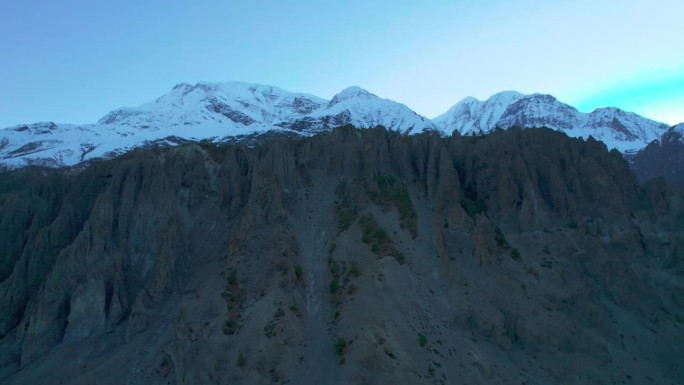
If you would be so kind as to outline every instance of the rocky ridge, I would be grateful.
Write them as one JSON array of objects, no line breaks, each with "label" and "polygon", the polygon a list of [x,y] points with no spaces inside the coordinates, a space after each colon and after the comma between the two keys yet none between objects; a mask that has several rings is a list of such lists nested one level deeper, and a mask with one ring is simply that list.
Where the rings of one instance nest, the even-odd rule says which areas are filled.
[{"label": "rocky ridge", "polygon": [[684,189],[684,124],[680,124],[672,127],[659,138],[659,140],[655,140],[643,149],[628,158],[638,178],[642,183],[656,178],[661,177],[673,185]]},{"label": "rocky ridge", "polygon": [[684,376],[679,360],[684,344],[684,201],[681,193],[657,182],[639,186],[622,156],[595,140],[574,139],[547,129],[497,131],[485,136],[443,138],[435,133],[406,136],[380,128],[365,130],[344,127],[305,139],[275,138],[252,145],[200,143],[135,150],[74,173],[28,168],[0,174],[0,374],[0,383],[130,384],[395,383],[429,384],[448,383],[493,384],[682,383]]}]

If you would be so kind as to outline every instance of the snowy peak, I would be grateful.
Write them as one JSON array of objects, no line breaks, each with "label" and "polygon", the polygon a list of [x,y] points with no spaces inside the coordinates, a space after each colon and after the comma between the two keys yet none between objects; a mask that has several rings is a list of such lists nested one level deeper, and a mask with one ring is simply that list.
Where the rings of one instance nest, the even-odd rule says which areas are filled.
[{"label": "snowy peak", "polygon": [[214,98],[226,100],[239,100],[268,105],[277,105],[288,99],[299,96],[303,96],[322,101],[324,100],[311,95],[290,92],[277,87],[264,85],[241,82],[211,83],[206,82],[200,82],[194,85],[183,83],[175,86],[170,93],[159,98],[154,102],[148,105],[162,104],[171,105],[185,104],[188,102],[194,102],[198,99]]},{"label": "snowy peak", "polygon": [[553,96],[545,94],[534,94],[521,97],[507,107],[497,124],[501,127],[510,127],[514,126],[527,127],[535,127],[544,126],[559,130],[571,130],[582,125],[582,120],[578,112],[575,108],[560,102]]},{"label": "snowy peak", "polygon": [[589,114],[582,113],[573,107],[559,101],[551,95],[541,94],[524,95],[514,91],[508,91],[496,94],[485,101],[480,101],[474,98],[467,98],[456,104],[444,114],[434,119],[435,124],[447,134],[458,131],[462,134],[486,133],[496,128],[523,127],[547,127],[564,132],[569,136],[586,138],[591,135],[596,139],[601,140],[610,148],[615,148],[622,152],[634,151],[644,147],[651,141],[660,137],[667,128],[664,124],[652,121],[635,114],[612,107],[598,109]]},{"label": "snowy peak", "polygon": [[299,118],[278,124],[280,127],[299,132],[309,134],[330,130],[335,127],[350,124],[360,128],[367,128],[374,127],[379,125],[406,134],[412,134],[436,129],[433,123],[428,119],[419,115],[404,105],[388,99],[383,99],[359,87],[348,87],[335,95],[325,107],[318,109]]},{"label": "snowy peak", "polygon": [[471,96],[467,96],[456,104],[457,105],[452,106],[451,109],[455,108],[456,106],[468,104],[478,103],[482,102],[476,98]]},{"label": "snowy peak", "polygon": [[179,142],[206,139],[219,141],[224,139],[277,131],[306,136],[347,124],[352,124],[358,127],[374,127],[379,125],[404,133],[415,133],[435,129],[431,121],[417,114],[402,104],[379,97],[359,87],[346,88],[329,101],[309,94],[290,92],[277,87],[240,82],[215,83],[201,82],[196,84],[180,83],[173,87],[170,92],[148,103],[135,107],[119,108],[108,113],[95,124],[78,126],[47,123],[17,126],[0,132],[0,163],[12,167],[19,167],[29,164],[38,164],[56,167],[74,165],[89,159],[115,156],[136,147],[153,143],[175,144]]},{"label": "snowy peak", "polygon": [[450,108],[446,113],[437,117],[433,120],[437,127],[446,133],[450,135],[455,131],[465,135],[466,134],[481,132],[486,132],[496,127],[496,123],[500,120],[507,107],[524,96],[524,95],[515,91],[505,91],[496,94],[485,101],[481,101],[473,97],[466,97],[458,103]]},{"label": "snowy peak", "polygon": [[[274,131],[303,136],[308,136],[347,124],[362,128],[381,126],[406,134],[437,130],[448,136],[457,131],[463,135],[486,133],[496,128],[544,126],[561,131],[572,137],[593,137],[624,153],[635,151],[660,138],[669,128],[665,125],[616,108],[600,108],[587,115],[549,95],[541,94],[526,95],[515,91],[500,92],[483,101],[471,97],[465,98],[433,121],[417,114],[405,105],[392,100],[382,98],[360,87],[348,87],[329,100],[305,93],[296,93],[272,86],[240,82],[213,83],[200,82],[195,84],[179,83],[163,96],[137,107],[127,107],[113,110],[93,125],[71,125],[48,122],[14,126],[0,131],[0,164],[16,167],[32,164],[56,166],[73,165],[89,159],[115,156],[133,148],[153,143],[174,143],[206,139],[217,141]],[[678,133],[684,132],[684,126],[678,125]]]},{"label": "snowy peak", "polygon": [[351,124],[357,127],[374,127],[380,125],[405,134],[413,134],[429,130],[436,130],[435,125],[428,119],[419,115],[403,104],[387,99],[383,99],[359,87],[349,87],[336,94],[328,104],[326,108],[316,111],[304,120],[317,130],[328,130],[336,126],[347,124]]},{"label": "snowy peak", "polygon": [[634,141],[643,142],[647,144],[654,140],[658,139],[663,133],[665,125],[656,122],[650,121],[634,113],[625,111],[612,107],[600,108],[595,110],[588,115],[587,122],[587,126],[592,127],[607,127],[613,132],[616,138],[625,141]]},{"label": "snowy peak", "polygon": [[485,103],[492,103],[498,105],[510,104],[526,96],[526,95],[516,91],[504,91],[495,94],[488,99]]},{"label": "snowy peak", "polygon": [[112,111],[97,123],[102,124],[120,124],[143,129],[160,129],[159,125],[184,125],[188,126],[203,125],[210,121],[219,124],[235,124],[243,126],[262,123],[270,124],[313,112],[327,103],[324,99],[307,94],[289,92],[277,87],[239,82],[217,83],[200,82],[194,85],[183,83],[176,85],[171,92],[153,101],[134,108],[122,108]]},{"label": "snowy peak", "polygon": [[337,104],[341,102],[354,99],[359,100],[359,99],[364,100],[379,99],[377,96],[362,88],[356,86],[352,86],[344,89],[335,95],[333,97],[329,103],[328,108],[332,107]]}]

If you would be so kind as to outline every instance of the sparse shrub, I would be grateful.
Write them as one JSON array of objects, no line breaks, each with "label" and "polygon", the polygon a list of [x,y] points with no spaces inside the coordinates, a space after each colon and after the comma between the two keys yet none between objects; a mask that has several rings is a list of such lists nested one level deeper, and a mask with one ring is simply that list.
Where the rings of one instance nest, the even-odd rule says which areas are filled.
[{"label": "sparse shrub", "polygon": [[483,199],[479,199],[473,200],[463,196],[460,200],[460,203],[466,213],[473,219],[475,219],[476,214],[486,212],[487,208],[486,204]]},{"label": "sparse shrub", "polygon": [[240,367],[244,367],[246,364],[246,359],[242,353],[241,352],[238,356],[237,361],[237,366]]},{"label": "sparse shrub", "polygon": [[351,264],[350,269],[350,273],[353,275],[351,276],[358,277],[362,275],[361,270],[359,265],[357,261],[352,261]]},{"label": "sparse shrub", "polygon": [[233,269],[229,274],[228,279],[228,284],[232,286],[237,284],[237,274],[236,270]]},{"label": "sparse shrub", "polygon": [[351,295],[355,294],[358,290],[358,287],[352,284],[349,288],[348,290],[348,294]]},{"label": "sparse shrub", "polygon": [[385,230],[380,227],[371,216],[365,215],[360,218],[360,222],[362,225],[363,232],[362,241],[371,246],[371,251],[378,256],[382,256],[390,254],[401,264],[404,264],[406,260],[405,255],[393,246],[393,242]]},{"label": "sparse shrub", "polygon": [[379,173],[375,175],[375,181],[379,191],[379,194],[373,197],[375,201],[381,205],[386,206],[393,204],[399,213],[402,228],[406,228],[414,238],[417,236],[417,231],[416,212],[406,185],[400,183],[392,176],[386,176]]},{"label": "sparse shrub", "polygon": [[495,239],[499,247],[503,247],[505,248],[509,247],[509,245],[504,235],[503,234],[501,229],[497,226],[495,229]]},{"label": "sparse shrub", "polygon": [[567,222],[567,227],[573,229],[577,229],[578,227],[578,223],[574,218]]},{"label": "sparse shrub", "polygon": [[397,262],[402,265],[406,263],[406,258],[404,254],[402,252],[396,251],[393,255]]},{"label": "sparse shrub", "polygon": [[520,253],[518,249],[517,248],[513,248],[511,251],[511,258],[516,261],[520,261],[522,258]]},{"label": "sparse shrub", "polygon": [[335,345],[335,350],[337,354],[337,355],[341,357],[345,353],[347,346],[347,342],[344,338],[340,337],[336,340]]},{"label": "sparse shrub", "polygon": [[349,228],[356,218],[358,214],[357,210],[347,192],[346,182],[341,181],[336,188],[337,199],[335,205],[335,209],[338,220],[338,227],[339,233]]},{"label": "sparse shrub", "polygon": [[338,221],[339,223],[338,228],[340,232],[344,231],[350,227],[353,222],[356,218],[356,212],[343,207],[337,206],[336,210],[338,217]]},{"label": "sparse shrub", "polygon": [[389,236],[384,229],[382,229],[372,217],[368,215],[365,215],[360,218],[363,232],[362,241],[371,246],[371,250],[377,255],[380,256],[391,251],[391,244],[392,242]]},{"label": "sparse shrub", "polygon": [[237,331],[237,321],[231,318],[225,322],[223,329],[223,333],[226,335],[232,335],[236,333]]},{"label": "sparse shrub", "polygon": [[227,286],[221,295],[226,302],[226,306],[228,313],[228,319],[223,326],[223,333],[227,335],[231,335],[236,333],[239,327],[240,311],[242,307],[244,299],[244,291],[239,286],[237,280],[237,274],[235,270],[231,270],[228,277],[228,285]]},{"label": "sparse shrub", "polygon": [[423,334],[419,333],[418,336],[418,341],[420,346],[424,348],[427,346],[427,336]]},{"label": "sparse shrub", "polygon": [[297,280],[297,281],[302,282],[303,280],[303,269],[301,265],[297,264],[295,267],[295,276]]},{"label": "sparse shrub", "polygon": [[338,281],[336,280],[332,280],[329,285],[329,289],[331,294],[334,295],[338,294],[340,290],[340,286]]}]

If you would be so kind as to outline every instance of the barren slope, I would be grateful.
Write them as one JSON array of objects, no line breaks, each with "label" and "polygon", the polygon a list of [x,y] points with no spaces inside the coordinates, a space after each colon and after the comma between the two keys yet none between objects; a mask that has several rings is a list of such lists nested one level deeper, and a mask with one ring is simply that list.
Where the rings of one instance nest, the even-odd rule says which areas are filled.
[{"label": "barren slope", "polygon": [[678,384],[684,381],[679,359],[684,353],[684,204],[681,193],[661,184],[639,186],[621,155],[592,140],[586,142],[544,129],[509,130],[478,137],[403,136],[381,129],[361,130],[346,127],[307,139],[275,138],[256,145],[195,145],[134,151],[114,160],[96,163],[77,173],[26,169],[0,175],[0,384],[49,383],[88,384],[348,384],[534,384],[631,383]]}]

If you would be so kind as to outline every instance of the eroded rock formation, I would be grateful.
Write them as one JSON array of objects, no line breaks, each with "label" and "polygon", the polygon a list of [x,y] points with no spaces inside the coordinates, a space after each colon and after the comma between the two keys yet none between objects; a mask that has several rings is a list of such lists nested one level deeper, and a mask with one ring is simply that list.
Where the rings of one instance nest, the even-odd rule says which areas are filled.
[{"label": "eroded rock formation", "polygon": [[403,136],[381,129],[361,130],[345,127],[307,139],[273,138],[254,145],[190,145],[133,151],[114,160],[95,163],[78,172],[25,169],[0,175],[0,383],[32,383],[224,384],[463,383],[682,383],[684,377],[680,362],[684,337],[684,204],[681,193],[661,183],[639,186],[622,157],[599,142],[578,140],[544,129],[509,130],[478,137]]}]

